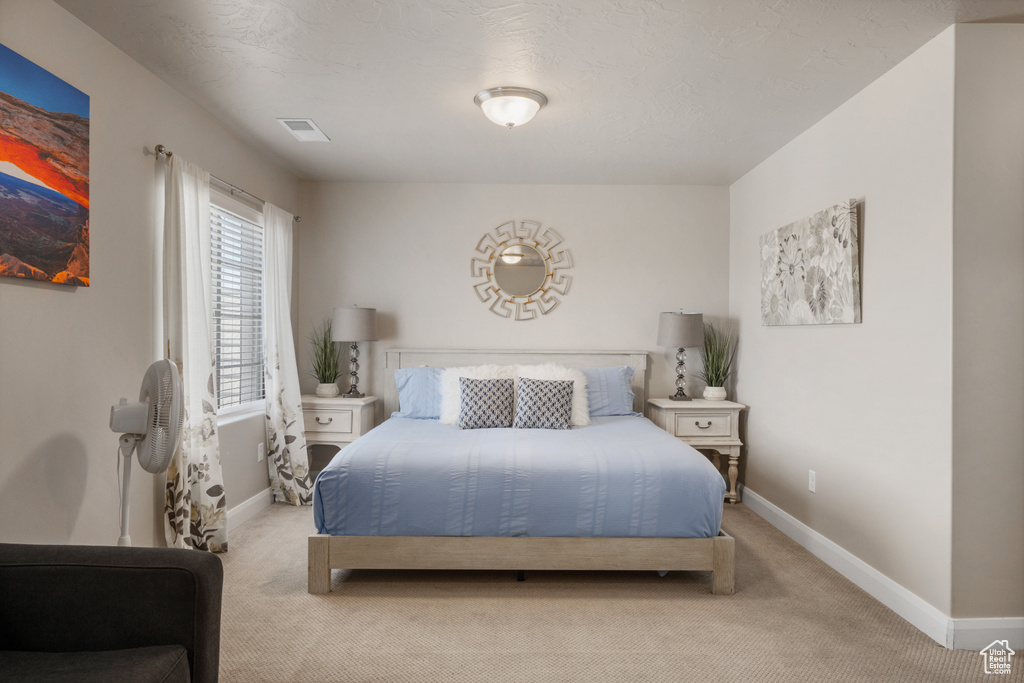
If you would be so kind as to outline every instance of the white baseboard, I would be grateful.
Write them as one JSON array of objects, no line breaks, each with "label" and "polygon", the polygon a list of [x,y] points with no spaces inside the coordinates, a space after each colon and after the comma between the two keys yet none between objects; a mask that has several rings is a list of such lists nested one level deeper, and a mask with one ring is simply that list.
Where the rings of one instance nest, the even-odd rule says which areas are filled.
[{"label": "white baseboard", "polygon": [[952,619],[940,610],[880,572],[832,541],[801,522],[748,488],[743,488],[743,503],[753,511],[855,584],[940,644],[948,648],[979,651],[995,640],[1009,640],[1011,648],[1024,647],[1024,618]]},{"label": "white baseboard", "polygon": [[[952,649],[979,651],[997,640],[1007,640],[1010,647],[1020,651],[1024,646],[1024,618],[972,618],[950,619],[950,633],[949,638],[952,642]],[[1018,669],[1016,662],[1014,671]]]},{"label": "white baseboard", "polygon": [[227,523],[228,531],[239,528],[246,522],[251,519],[264,509],[270,506],[273,502],[272,489],[269,487],[263,491],[240,503],[227,511]]}]

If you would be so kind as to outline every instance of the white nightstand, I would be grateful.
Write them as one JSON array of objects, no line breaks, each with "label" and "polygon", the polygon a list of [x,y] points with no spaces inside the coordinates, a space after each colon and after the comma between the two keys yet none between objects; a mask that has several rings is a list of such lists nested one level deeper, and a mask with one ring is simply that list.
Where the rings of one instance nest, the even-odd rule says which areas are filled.
[{"label": "white nightstand", "polygon": [[745,405],[729,401],[710,401],[703,399],[693,399],[689,401],[676,401],[666,398],[653,398],[648,400],[650,419],[659,426],[694,448],[714,451],[714,465],[721,470],[719,454],[727,455],[729,459],[728,476],[730,488],[726,496],[732,504],[740,501],[736,486],[738,475],[738,465],[742,444],[739,438],[739,416]]},{"label": "white nightstand", "polygon": [[343,397],[323,398],[312,395],[301,395],[302,407],[307,445],[334,445],[340,449],[369,431],[375,426],[375,405],[379,398],[371,396],[360,398],[347,398]]}]

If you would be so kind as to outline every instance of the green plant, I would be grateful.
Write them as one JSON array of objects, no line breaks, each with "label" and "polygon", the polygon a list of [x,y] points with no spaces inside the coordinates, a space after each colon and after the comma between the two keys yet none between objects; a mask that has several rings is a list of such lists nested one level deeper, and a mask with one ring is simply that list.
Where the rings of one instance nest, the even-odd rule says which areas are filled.
[{"label": "green plant", "polygon": [[710,323],[704,323],[704,342],[701,352],[703,367],[698,376],[709,386],[716,387],[722,387],[733,372],[733,364],[735,356],[736,347],[731,326],[724,332],[720,332]]},{"label": "green plant", "polygon": [[332,318],[326,318],[321,326],[314,326],[313,330],[309,337],[312,347],[310,358],[312,365],[312,375],[322,384],[334,383],[340,375],[343,356],[340,346],[336,345],[332,339]]}]

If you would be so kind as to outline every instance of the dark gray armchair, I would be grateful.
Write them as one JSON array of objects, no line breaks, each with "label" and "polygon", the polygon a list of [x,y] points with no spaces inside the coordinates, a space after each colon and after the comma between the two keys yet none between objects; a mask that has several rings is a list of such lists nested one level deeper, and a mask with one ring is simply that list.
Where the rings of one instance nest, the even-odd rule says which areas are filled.
[{"label": "dark gray armchair", "polygon": [[0,544],[0,681],[134,681],[215,683],[218,678],[223,571],[219,557],[206,552],[174,549]]}]

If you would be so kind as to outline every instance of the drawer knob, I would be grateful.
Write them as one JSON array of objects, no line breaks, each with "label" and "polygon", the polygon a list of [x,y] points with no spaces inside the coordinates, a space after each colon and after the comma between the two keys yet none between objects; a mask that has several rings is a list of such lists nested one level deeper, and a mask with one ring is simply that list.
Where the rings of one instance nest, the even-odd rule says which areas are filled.
[{"label": "drawer knob", "polygon": [[712,423],[709,419],[707,425],[702,426],[699,421],[695,421],[695,425],[700,429],[706,429],[710,428]]},{"label": "drawer knob", "polygon": [[330,424],[333,420],[333,418],[331,417],[327,418],[326,422],[322,421],[320,417],[318,415],[315,419],[316,423],[322,425],[326,425]]}]

